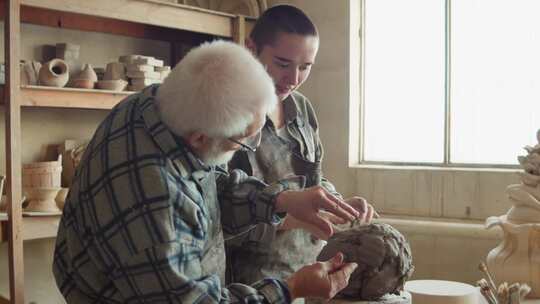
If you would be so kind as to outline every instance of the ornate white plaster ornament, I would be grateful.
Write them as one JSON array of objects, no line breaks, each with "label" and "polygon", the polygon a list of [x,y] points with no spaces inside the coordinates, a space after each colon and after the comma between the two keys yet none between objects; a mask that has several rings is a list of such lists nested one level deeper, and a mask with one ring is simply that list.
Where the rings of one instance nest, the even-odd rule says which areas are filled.
[{"label": "ornate white plaster ornament", "polygon": [[497,226],[501,227],[504,233],[504,238],[498,246],[490,251],[487,257],[487,264],[497,284],[504,282],[512,282],[527,283],[532,289],[528,297],[540,298],[540,129],[537,133],[537,143],[534,147],[526,146],[527,156],[518,156],[518,160],[524,172],[519,172],[521,183],[508,186],[506,190],[509,200],[513,205],[505,215],[488,217],[485,224],[488,229]]}]

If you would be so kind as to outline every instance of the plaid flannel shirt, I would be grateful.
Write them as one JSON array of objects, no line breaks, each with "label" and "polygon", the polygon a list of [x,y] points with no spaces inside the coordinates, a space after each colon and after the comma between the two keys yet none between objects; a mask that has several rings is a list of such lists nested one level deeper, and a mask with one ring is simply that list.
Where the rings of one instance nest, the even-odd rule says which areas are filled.
[{"label": "plaid flannel shirt", "polygon": [[[274,200],[276,195],[288,187],[284,183],[268,186],[238,170],[230,173],[218,168],[205,166],[189,149],[180,138],[171,133],[160,120],[153,98],[159,86],[155,84],[138,94],[132,95],[115,107],[98,128],[86,150],[67,198],[57,237],[53,266],[53,270],[59,289],[69,303],[289,303],[290,299],[285,283],[277,279],[265,279],[252,285],[232,284],[225,288],[220,281],[220,268],[225,261],[203,264],[208,251],[223,253],[223,244],[213,242],[223,238],[220,223],[220,212],[223,230],[229,234],[245,231],[258,221],[276,224],[280,220],[274,213]],[[210,178],[203,190],[198,178]]]}]

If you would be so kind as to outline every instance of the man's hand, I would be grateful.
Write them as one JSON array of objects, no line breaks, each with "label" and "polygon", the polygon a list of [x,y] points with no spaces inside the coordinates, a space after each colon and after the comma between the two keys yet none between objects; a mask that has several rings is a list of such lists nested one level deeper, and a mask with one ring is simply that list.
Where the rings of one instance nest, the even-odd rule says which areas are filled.
[{"label": "man's hand", "polygon": [[361,224],[370,224],[373,218],[379,218],[379,214],[375,211],[372,205],[368,203],[366,199],[358,196],[348,198],[344,201],[360,213],[357,219]]},{"label": "man's hand", "polygon": [[350,276],[358,266],[356,263],[343,263],[343,254],[339,253],[331,259],[325,262],[319,262],[303,267],[286,280],[287,282],[292,299],[307,297],[320,298],[328,300],[334,297],[340,291],[347,286]]},{"label": "man's hand", "polygon": [[316,227],[321,230],[323,234],[330,236],[333,234],[333,228],[331,222],[319,213],[320,210],[326,211],[346,221],[353,221],[359,216],[359,212],[349,205],[340,199],[334,196],[320,186],[315,186],[299,191],[284,191],[277,196],[275,206],[277,212],[286,212],[299,220]]},{"label": "man's hand", "polygon": [[[290,215],[287,215],[282,222],[278,229],[281,230],[285,230],[302,229],[309,232],[319,239],[327,240],[330,236],[318,227],[312,224],[301,221]],[[326,211],[320,210],[319,212],[319,216],[326,219],[330,222],[335,225],[344,224],[348,222],[333,214]]]}]

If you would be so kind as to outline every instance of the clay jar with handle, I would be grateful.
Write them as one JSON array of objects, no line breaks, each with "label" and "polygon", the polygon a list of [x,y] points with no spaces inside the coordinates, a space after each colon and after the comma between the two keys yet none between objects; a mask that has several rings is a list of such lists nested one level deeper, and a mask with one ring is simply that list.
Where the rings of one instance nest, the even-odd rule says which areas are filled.
[{"label": "clay jar with handle", "polygon": [[69,71],[68,66],[64,60],[58,59],[54,59],[42,65],[39,74],[39,81],[40,85],[50,86],[55,87],[64,87],[67,83],[69,79]]}]

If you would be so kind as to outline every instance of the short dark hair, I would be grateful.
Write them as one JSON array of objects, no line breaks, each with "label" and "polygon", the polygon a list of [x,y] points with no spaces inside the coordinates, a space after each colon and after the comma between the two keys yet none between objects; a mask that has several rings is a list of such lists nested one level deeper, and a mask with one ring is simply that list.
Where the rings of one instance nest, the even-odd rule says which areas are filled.
[{"label": "short dark hair", "polygon": [[318,37],[318,32],[316,27],[309,17],[300,9],[291,5],[276,5],[266,10],[258,19],[250,34],[250,37],[260,52],[265,45],[273,44],[274,43],[278,33],[283,33],[296,34],[304,36],[313,36]]}]

